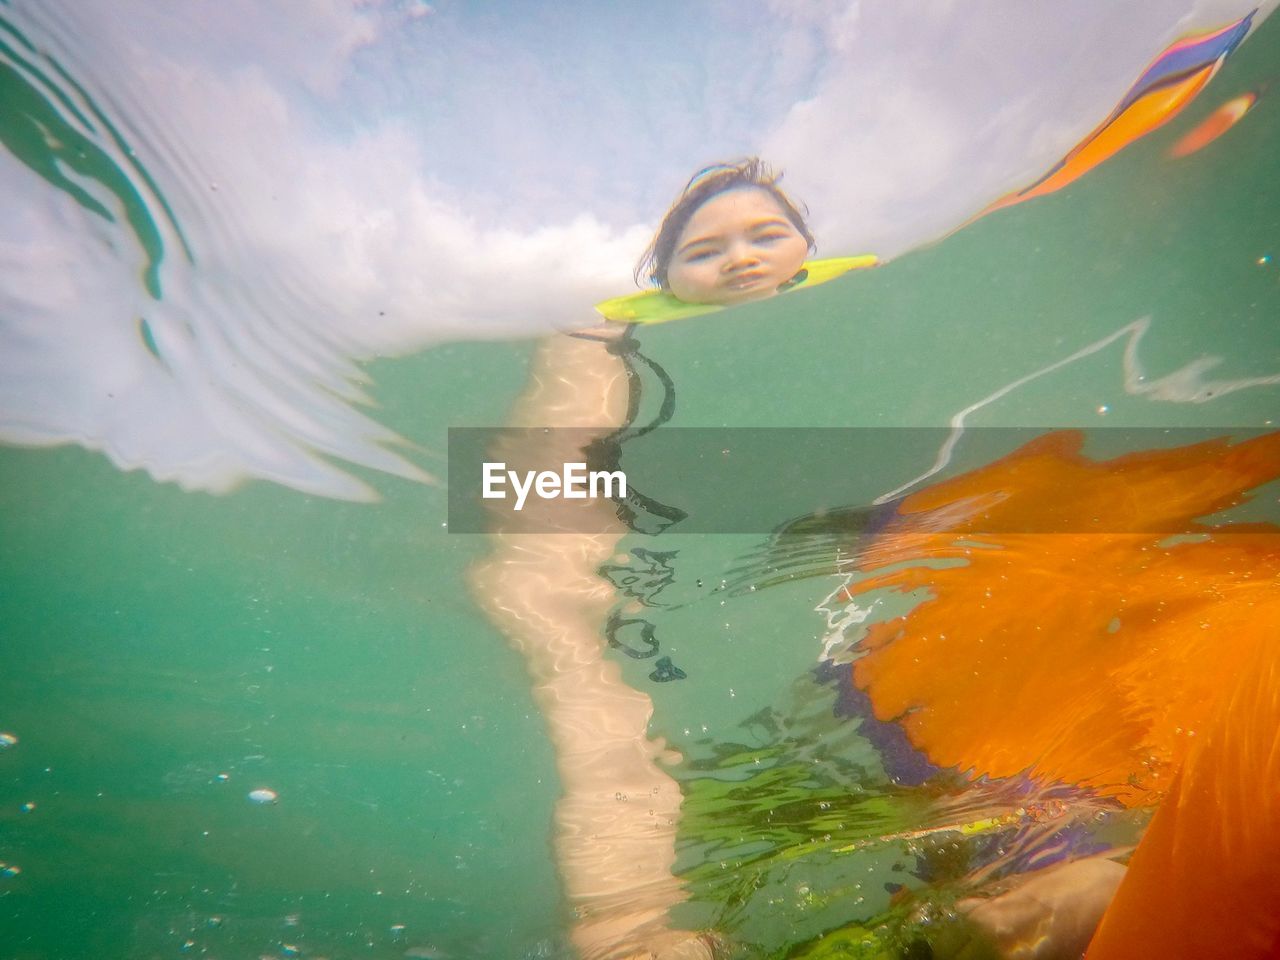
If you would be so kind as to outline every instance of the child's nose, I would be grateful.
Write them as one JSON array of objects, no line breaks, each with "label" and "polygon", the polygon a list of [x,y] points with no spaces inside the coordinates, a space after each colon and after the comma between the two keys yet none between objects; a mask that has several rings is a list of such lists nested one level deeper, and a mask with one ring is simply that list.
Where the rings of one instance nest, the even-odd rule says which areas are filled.
[{"label": "child's nose", "polygon": [[725,270],[733,270],[752,265],[760,261],[753,244],[742,242],[730,244],[725,263]]}]

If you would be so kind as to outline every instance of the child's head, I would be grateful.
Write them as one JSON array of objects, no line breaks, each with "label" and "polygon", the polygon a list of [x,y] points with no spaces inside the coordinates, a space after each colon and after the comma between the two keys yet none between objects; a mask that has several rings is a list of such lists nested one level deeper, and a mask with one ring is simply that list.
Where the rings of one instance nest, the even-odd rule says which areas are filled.
[{"label": "child's head", "polygon": [[799,209],[777,185],[778,178],[756,157],[735,163],[714,165],[694,176],[669,212],[637,268],[637,279],[644,277],[686,302],[728,305],[771,296],[793,278],[814,246],[814,240]]}]

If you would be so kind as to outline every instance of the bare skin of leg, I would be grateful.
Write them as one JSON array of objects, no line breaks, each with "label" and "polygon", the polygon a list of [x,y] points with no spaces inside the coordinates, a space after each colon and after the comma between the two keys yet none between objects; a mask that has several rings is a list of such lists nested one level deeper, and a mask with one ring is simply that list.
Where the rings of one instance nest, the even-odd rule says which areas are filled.
[{"label": "bare skin of leg", "polygon": [[1105,857],[1090,857],[1039,871],[1002,894],[986,900],[964,900],[956,905],[990,937],[1000,956],[1014,960],[1078,960],[1084,953],[1102,917],[1126,872],[1125,867]]},{"label": "bare skin of leg", "polygon": [[[599,568],[613,556],[625,531],[608,500],[561,500],[533,502],[531,497],[521,514],[504,515],[491,535],[492,552],[469,571],[470,586],[479,606],[523,656],[555,750],[563,794],[555,812],[555,848],[564,889],[574,911],[573,942],[585,960],[650,957],[710,959],[710,940],[668,927],[667,910],[684,896],[673,873],[675,836],[681,798],[678,785],[659,764],[680,759],[647,731],[653,704],[647,695],[623,683],[619,666],[606,658],[602,628],[617,598],[613,587],[598,575]],[[552,433],[510,440],[494,455],[513,469],[557,469],[566,462],[582,461],[583,435],[607,435],[625,419],[628,390],[626,366],[600,342],[559,335],[540,344],[534,359],[530,384],[515,406],[510,426],[576,428],[589,433]],[[591,332],[608,338],[621,334],[621,329]],[[570,532],[547,533],[558,526]]]}]

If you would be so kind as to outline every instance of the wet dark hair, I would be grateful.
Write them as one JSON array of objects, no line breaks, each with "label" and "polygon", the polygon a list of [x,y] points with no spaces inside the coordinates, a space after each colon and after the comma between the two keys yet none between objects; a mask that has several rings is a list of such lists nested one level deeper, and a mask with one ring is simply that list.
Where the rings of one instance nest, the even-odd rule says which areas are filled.
[{"label": "wet dark hair", "polygon": [[748,157],[735,162],[715,164],[702,169],[691,179],[664,218],[654,238],[637,265],[634,276],[638,284],[650,283],[663,289],[668,289],[668,270],[678,238],[692,216],[708,200],[731,189],[747,187],[764,190],[775,200],[787,218],[807,242],[810,252],[817,246],[805,220],[806,210],[788,197],[777,184],[781,176],[756,157]]}]

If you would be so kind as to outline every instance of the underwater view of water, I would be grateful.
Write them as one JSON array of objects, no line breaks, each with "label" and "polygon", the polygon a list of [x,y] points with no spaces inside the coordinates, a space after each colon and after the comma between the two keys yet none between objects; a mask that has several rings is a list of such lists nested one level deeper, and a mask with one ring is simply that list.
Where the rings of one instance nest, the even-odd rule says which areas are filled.
[{"label": "underwater view of water", "polygon": [[[0,132],[9,215],[0,260],[0,957],[26,960],[100,957],[571,958],[584,907],[565,888],[556,747],[526,661],[473,574],[494,548],[484,535],[450,532],[449,429],[501,427],[520,416],[543,337],[590,322],[591,303],[634,288],[627,274],[673,193],[700,164],[748,153],[774,157],[812,212],[821,257],[879,252],[887,262],[801,292],[636,331],[646,386],[660,368],[673,406],[659,431],[626,444],[624,463],[650,498],[695,509],[699,451],[644,452],[679,431],[853,429],[859,454],[835,446],[773,447],[778,469],[834,478],[836,503],[764,495],[747,481],[724,499],[752,520],[726,532],[629,529],[596,579],[612,606],[597,636],[608,670],[653,703],[647,735],[674,753],[660,765],[679,786],[671,926],[715,933],[723,957],[976,957],[962,900],[1039,869],[1103,853],[1125,863],[1165,792],[1145,779],[1093,777],[1097,757],[1028,772],[1008,729],[1058,722],[1040,759],[1134,718],[1081,719],[1101,662],[1046,625],[1087,620],[1091,592],[1142,579],[1125,560],[1006,544],[1017,607],[1038,611],[1002,659],[1031,685],[1026,704],[1004,686],[975,686],[977,645],[997,630],[943,575],[974,561],[944,552],[877,554],[886,517],[868,505],[933,489],[925,512],[986,495],[940,486],[1055,430],[1079,428],[1092,463],[1133,453],[1107,476],[1175,476],[1102,523],[1236,549],[1212,522],[1256,523],[1257,548],[1180,565],[1142,596],[1154,605],[1173,581],[1275,588],[1280,455],[1265,447],[1228,493],[1192,497],[1205,485],[1158,454],[1214,438],[1264,443],[1280,412],[1279,24],[1255,12],[1251,33],[1185,107],[1064,188],[972,219],[993,201],[1036,180],[1106,117],[1145,67],[1177,38],[1223,27],[1251,12],[1219,2],[1136,29],[1133,13],[1098,14],[1089,30],[1129,38],[1101,57],[1087,105],[1062,92],[952,121],[885,81],[874,108],[1012,160],[980,169],[939,147],[954,173],[942,176],[923,136],[916,167],[825,181],[824,137],[795,134],[796,104],[835,95],[821,71],[854,48],[814,38],[862,28],[827,4],[737,20],[720,8],[680,15],[731,26],[728,47],[660,46],[645,17],[590,31],[591,9],[515,16],[496,5],[388,4],[376,29],[362,5],[325,4],[268,22],[237,8],[211,25],[142,12],[64,11],[0,2]],[[593,91],[572,124],[525,115],[565,94],[537,68],[575,46],[595,70],[610,72],[609,33],[668,85]],[[781,51],[767,24],[787,26],[793,59],[739,93],[753,122],[672,108],[672,148],[664,154],[655,98],[710,104],[735,82],[743,50]],[[1013,529],[1052,539],[1055,506],[1090,483],[1059,450],[1041,488],[1018,474],[1031,503]],[[974,638],[927,661],[877,631],[932,596],[942,627]],[[1104,619],[1111,634],[1148,630],[1124,683],[1162,682],[1156,642],[1183,643],[1170,611]],[[1179,157],[1172,148],[1230,100],[1256,97],[1222,135]],[[895,135],[862,107],[839,137]],[[1120,502],[1103,487],[1073,521],[1077,532]],[[1040,674],[1081,676],[1071,695],[1041,695]],[[363,118],[412,118],[424,147]],[[475,120],[484,96],[516,101],[488,126]],[[1275,633],[1277,608],[1229,611]],[[615,143],[588,110],[625,112]],[[1037,73],[1036,51],[1010,41],[1009,61]],[[1080,53],[1046,69],[1074,77],[1091,68]],[[352,71],[341,75],[310,44],[339,50]],[[833,521],[842,506],[866,510],[852,528]],[[1228,657],[1199,645],[1178,662]],[[921,579],[892,580],[923,556]]]}]

